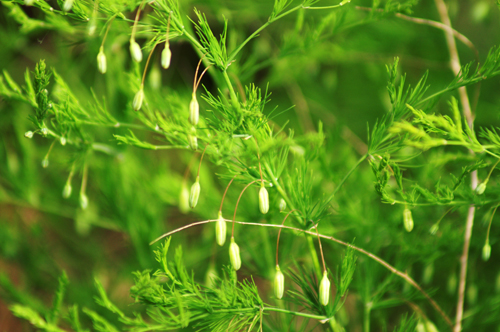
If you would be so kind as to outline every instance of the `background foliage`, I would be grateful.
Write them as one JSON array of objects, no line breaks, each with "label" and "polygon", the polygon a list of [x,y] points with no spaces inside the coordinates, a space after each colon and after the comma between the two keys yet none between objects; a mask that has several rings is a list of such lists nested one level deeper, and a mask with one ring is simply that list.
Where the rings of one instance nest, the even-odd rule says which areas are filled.
[{"label": "background foliage", "polygon": [[[500,147],[498,131],[500,52],[499,8],[494,1],[446,1],[452,26],[474,43],[473,49],[456,39],[463,70],[457,77],[451,69],[444,27],[427,24],[441,21],[435,1],[353,1],[340,6],[330,1],[165,1],[145,2],[134,37],[143,49],[144,61],[137,63],[130,57],[129,42],[140,1],[99,1],[75,0],[69,13],[62,10],[64,2],[38,0],[28,7],[21,1],[1,1],[0,14],[0,222],[0,329],[7,331],[57,331],[238,330],[291,331],[316,330],[351,331],[446,331],[452,328],[430,302],[401,276],[408,273],[454,322],[467,212],[472,203],[476,208],[469,253],[463,331],[500,331],[499,230],[494,216],[500,195],[495,169]],[[242,268],[235,273],[229,264],[229,234],[224,247],[216,246],[213,222],[190,227],[150,246],[150,242],[164,233],[196,221],[216,219],[223,192],[232,178],[222,213],[229,222],[242,188],[256,180],[240,200],[235,220],[279,226],[288,211],[296,209],[285,224],[311,233],[283,230],[280,240],[280,267],[285,273],[285,297],[280,301],[273,296],[277,228],[235,224],[235,238],[241,249]],[[319,305],[317,292],[322,266],[315,225],[320,233],[356,245],[402,271],[400,276],[367,255],[324,238],[322,246],[332,286],[329,306]],[[210,66],[199,85],[200,122],[195,128],[187,121],[194,77],[199,58],[204,57],[200,72]],[[201,193],[197,207],[187,210],[184,195],[196,179],[201,153],[207,148],[199,170]],[[144,82],[145,101],[140,111],[133,111],[133,99],[140,87],[147,56],[157,42]],[[470,129],[457,88],[467,86],[475,125]],[[270,213],[259,213],[258,194],[261,176],[270,195]],[[168,24],[172,61],[168,71],[159,67]],[[470,188],[470,178],[477,170],[480,183],[488,181],[483,195]],[[96,59],[102,45],[107,58],[107,74],[99,73]],[[411,209],[414,225],[410,233],[404,228],[403,209]],[[489,225],[490,258],[482,260]],[[193,136],[198,138],[197,153],[189,146]],[[72,194],[66,200],[62,194],[71,183]],[[280,213],[278,206],[282,197],[288,208]]]}]

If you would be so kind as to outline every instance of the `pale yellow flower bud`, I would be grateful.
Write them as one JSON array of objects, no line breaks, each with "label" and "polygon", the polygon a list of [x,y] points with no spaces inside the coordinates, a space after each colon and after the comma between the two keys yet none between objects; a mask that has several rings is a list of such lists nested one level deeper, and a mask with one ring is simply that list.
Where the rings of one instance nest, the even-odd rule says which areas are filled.
[{"label": "pale yellow flower bud", "polygon": [[134,111],[139,111],[142,106],[143,101],[145,96],[143,87],[142,84],[139,90],[136,94],[133,101],[133,107]]},{"label": "pale yellow flower bud", "polygon": [[226,240],[226,235],[227,231],[226,230],[226,222],[222,216],[222,214],[220,210],[219,213],[218,219],[216,222],[216,240],[219,246],[223,246]]},{"label": "pale yellow flower bud", "polygon": [[280,212],[284,211],[286,208],[286,202],[282,197],[279,202],[279,208]]},{"label": "pale yellow flower bud", "polygon": [[196,207],[199,197],[201,189],[199,181],[199,177],[198,175],[195,182],[191,187],[189,198],[189,206],[192,208]]},{"label": "pale yellow flower bud", "polygon": [[196,96],[196,95],[193,91],[192,98],[192,99],[189,106],[190,113],[189,116],[189,120],[192,125],[195,126],[198,124],[199,120],[199,105]]},{"label": "pale yellow flower bud", "polygon": [[406,207],[405,206],[404,213],[404,226],[407,232],[411,232],[414,226],[411,210]]},{"label": "pale yellow flower bud", "polygon": [[100,50],[97,57],[98,69],[100,73],[105,74],[107,70],[107,63],[106,56],[103,50],[103,47],[101,46]]},{"label": "pale yellow flower bud", "polygon": [[324,271],[322,280],[321,281],[319,291],[319,302],[324,306],[325,306],[329,303],[330,291],[330,282],[327,275],[327,271]]},{"label": "pale yellow flower bud", "polygon": [[168,69],[170,65],[171,61],[171,52],[168,42],[165,46],[164,50],[162,51],[161,58],[161,64],[164,69]]},{"label": "pale yellow flower bud", "polygon": [[489,243],[489,241],[487,241],[483,247],[482,252],[482,257],[484,261],[488,261],[490,257],[491,253],[491,247]]},{"label": "pale yellow flower bud", "polygon": [[67,0],[64,2],[63,9],[65,12],[69,12],[71,9],[73,5],[74,0]]},{"label": "pale yellow flower bud", "polygon": [[260,211],[262,214],[266,214],[269,210],[269,199],[267,190],[262,183],[259,193],[259,205]]},{"label": "pale yellow flower bud", "polygon": [[239,246],[235,243],[234,238],[235,237],[231,237],[231,243],[229,249],[230,259],[232,266],[235,271],[239,270],[241,266],[241,262]]},{"label": "pale yellow flower bud", "polygon": [[135,40],[131,39],[130,42],[130,49],[131,55],[134,61],[139,62],[143,61],[142,60],[142,52],[141,48],[137,42]]},{"label": "pale yellow flower bud", "polygon": [[274,281],[274,290],[275,296],[279,299],[281,299],[283,297],[284,291],[284,276],[279,267],[279,265],[276,265],[276,273]]}]

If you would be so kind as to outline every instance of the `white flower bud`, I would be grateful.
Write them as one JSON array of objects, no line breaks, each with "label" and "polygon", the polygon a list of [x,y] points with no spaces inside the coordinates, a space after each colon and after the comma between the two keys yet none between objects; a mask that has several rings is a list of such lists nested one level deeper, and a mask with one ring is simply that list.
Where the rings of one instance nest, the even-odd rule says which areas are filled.
[{"label": "white flower bud", "polygon": [[482,257],[484,261],[488,261],[490,257],[491,253],[491,247],[488,241],[487,241],[483,247],[482,252]]},{"label": "white flower bud", "polygon": [[41,129],[41,132],[43,136],[47,136],[48,134],[48,129],[45,127]]},{"label": "white flower bud", "polygon": [[487,182],[489,181],[485,181],[483,182],[477,186],[475,190],[477,194],[478,195],[482,195],[484,193],[487,186]]},{"label": "white flower bud", "polygon": [[199,177],[198,175],[195,182],[191,187],[189,198],[189,206],[193,209],[197,205],[201,189],[199,181]]},{"label": "white flower bud", "polygon": [[179,210],[184,214],[188,213],[190,209],[189,202],[189,195],[190,193],[188,188],[186,184],[184,183],[183,183],[179,200]]},{"label": "white flower bud", "polygon": [[98,69],[100,73],[105,74],[107,70],[107,63],[106,56],[103,50],[103,47],[101,46],[100,50],[97,57]]},{"label": "white flower bud", "polygon": [[327,271],[324,271],[322,280],[321,281],[319,291],[319,301],[323,306],[327,305],[329,301],[330,291],[330,282],[327,275]]},{"label": "white flower bud", "polygon": [[219,246],[223,246],[226,240],[226,233],[227,235],[226,226],[226,222],[222,216],[222,214],[220,210],[219,213],[218,219],[216,222],[216,240]]},{"label": "white flower bud", "polygon": [[24,135],[25,137],[31,139],[33,137],[34,133],[31,131],[27,131]]},{"label": "white flower bud", "polygon": [[80,192],[79,200],[80,206],[82,209],[86,209],[88,206],[88,198],[86,194],[82,192]]},{"label": "white flower bud", "polygon": [[72,187],[70,182],[66,182],[66,183],[63,189],[62,197],[66,199],[70,197],[72,192]]},{"label": "white flower bud", "polygon": [[34,3],[34,0],[25,0],[24,3],[25,5],[30,6]]},{"label": "white flower bud", "polygon": [[142,84],[139,90],[136,94],[133,101],[133,107],[134,111],[139,111],[142,106],[143,101],[145,96],[143,87]]},{"label": "white flower bud", "polygon": [[407,232],[411,232],[414,226],[411,210],[406,207],[405,206],[404,213],[404,226]]},{"label": "white flower bud", "polygon": [[63,146],[65,146],[67,142],[66,138],[62,136],[60,138],[60,144]]},{"label": "white flower bud", "polygon": [[235,271],[239,270],[241,266],[241,261],[239,247],[235,242],[233,237],[231,237],[231,243],[229,249],[230,259],[232,266]]},{"label": "white flower bud", "polygon": [[69,12],[71,9],[73,5],[74,0],[66,0],[63,6],[63,10],[66,12]]},{"label": "white flower bud", "polygon": [[49,160],[46,156],[42,161],[42,166],[43,168],[47,168],[49,165]]},{"label": "white flower bud", "polygon": [[142,60],[142,52],[141,48],[137,42],[135,40],[131,39],[130,42],[130,49],[131,55],[134,61],[139,62],[143,61]]},{"label": "white flower bud", "polygon": [[161,64],[164,69],[168,69],[170,65],[171,61],[171,52],[168,42],[165,46],[164,50],[162,51],[161,58]]},{"label": "white flower bud", "polygon": [[196,130],[193,126],[191,129],[191,134],[190,132],[187,136],[189,144],[189,145],[193,151],[198,149],[198,142],[196,134]]},{"label": "white flower bud", "polygon": [[429,229],[430,234],[435,235],[439,229],[439,225],[438,224],[434,224],[430,229],[430,231]]},{"label": "white flower bud", "polygon": [[260,211],[262,214],[266,214],[269,210],[269,199],[267,190],[262,183],[261,188],[259,192],[259,205]]},{"label": "white flower bud", "polygon": [[284,291],[284,276],[279,267],[279,265],[276,265],[276,273],[274,283],[274,290],[275,296],[279,299],[281,299],[283,297]]},{"label": "white flower bud", "polygon": [[280,212],[284,211],[286,208],[286,202],[282,197],[279,202],[279,208]]},{"label": "white flower bud", "polygon": [[189,116],[189,120],[191,124],[195,126],[198,124],[199,120],[199,105],[196,96],[196,95],[193,91],[192,98],[192,99],[189,106],[190,113]]}]

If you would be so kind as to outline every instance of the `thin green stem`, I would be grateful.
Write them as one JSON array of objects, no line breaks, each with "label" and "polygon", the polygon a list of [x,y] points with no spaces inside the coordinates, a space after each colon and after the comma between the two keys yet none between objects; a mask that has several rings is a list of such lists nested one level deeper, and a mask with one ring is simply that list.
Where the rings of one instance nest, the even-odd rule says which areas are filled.
[{"label": "thin green stem", "polygon": [[231,98],[232,106],[236,109],[234,110],[238,110],[240,109],[237,96],[230,80],[226,70],[223,71],[223,76],[225,80],[229,90]]},{"label": "thin green stem", "polygon": [[274,307],[264,307],[263,310],[265,311],[269,311],[285,313],[290,314],[297,316],[320,320],[328,320],[329,318],[325,316],[315,315],[307,313],[298,312]]},{"label": "thin green stem", "polygon": [[332,200],[337,192],[338,192],[345,182],[350,176],[365,159],[367,158],[368,154],[364,154],[351,169],[344,177],[339,184],[334,190],[328,201]]},{"label": "thin green stem", "polygon": [[486,242],[487,243],[489,243],[489,237],[492,221],[497,209],[499,206],[498,204],[493,211],[490,219],[487,231]]}]

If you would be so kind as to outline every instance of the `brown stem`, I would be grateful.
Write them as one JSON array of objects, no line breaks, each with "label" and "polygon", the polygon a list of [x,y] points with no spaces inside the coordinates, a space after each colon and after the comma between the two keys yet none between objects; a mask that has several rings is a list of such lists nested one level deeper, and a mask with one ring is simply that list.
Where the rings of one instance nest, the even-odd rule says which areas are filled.
[{"label": "brown stem", "polygon": [[[460,276],[455,324],[453,328],[453,332],[460,332],[462,328],[463,311],[467,272],[468,258],[470,243],[474,221],[475,210],[475,206],[471,205],[468,210],[464,235],[464,242],[462,254],[460,258]],[[459,57],[453,33],[449,30],[445,30],[445,35],[448,48],[450,55],[450,66],[455,76],[459,75],[461,68]],[[464,116],[470,129],[473,130],[474,117],[472,113],[466,88],[465,86],[458,89],[459,94]],[[451,29],[451,23],[446,6],[443,0],[435,0],[436,5],[442,22]],[[471,185],[472,191],[476,189],[478,182],[477,169],[471,173]],[[474,151],[468,151],[473,155]]]},{"label": "brown stem", "polygon": [[[279,261],[278,258],[279,247],[280,233],[281,235],[282,228],[280,228],[278,234],[277,240],[276,253],[276,264],[277,266]],[[287,213],[282,223],[282,227],[283,226],[286,220],[291,213],[295,211],[298,211],[298,209],[294,209]]]},{"label": "brown stem", "polygon": [[196,82],[196,87],[195,89],[197,90],[202,78],[206,72],[206,71],[212,67],[212,65],[211,65],[206,68],[205,69],[200,75],[197,84]]},{"label": "brown stem", "polygon": [[231,237],[234,237],[234,229],[235,219],[239,202],[243,194],[248,187],[254,183],[258,181],[259,180],[256,180],[249,183],[249,184],[245,186],[243,190],[241,192],[239,196],[236,204],[234,213],[233,218],[232,229],[232,233]]},{"label": "brown stem", "polygon": [[141,87],[145,86],[144,85],[145,78],[148,66],[153,53],[155,48],[156,48],[157,44],[157,42],[153,47],[153,48],[150,52],[145,66],[141,83]]},{"label": "brown stem", "polygon": [[183,178],[183,182],[186,182],[189,174],[190,169],[194,160],[194,158],[197,154],[198,153],[194,153],[191,157],[185,172]]},{"label": "brown stem", "polygon": [[197,92],[196,91],[197,85],[197,80],[199,68],[202,62],[204,57],[206,56],[204,54],[203,57],[199,60],[195,73],[195,75],[193,83],[193,93]]},{"label": "brown stem", "polygon": [[142,8],[144,4],[145,0],[143,0],[140,5],[135,18],[133,27],[131,37],[132,40],[135,40],[136,27],[140,14]]},{"label": "brown stem", "polygon": [[200,171],[203,158],[206,150],[209,145],[210,144],[207,144],[204,149],[200,159],[197,175],[198,178],[199,176]]},{"label": "brown stem", "polygon": [[[279,228],[292,230],[319,237],[335,242],[339,244],[353,249],[371,258],[386,268],[393,273],[402,278],[420,292],[430,303],[434,308],[443,318],[450,327],[453,325],[450,319],[437,303],[409,276],[405,273],[400,271],[379,257],[363,249],[330,236],[319,234],[319,235],[315,232],[308,231],[293,227],[282,225],[257,223],[237,221],[233,220],[233,224],[236,223],[244,225]],[[218,221],[214,219],[212,220],[206,220],[192,223],[176,229],[162,235],[149,243],[151,245],[162,239],[171,235],[192,227]]]},{"label": "brown stem", "polygon": [[237,175],[235,175],[230,181],[227,186],[225,190],[222,198],[220,207],[219,212],[222,212],[222,209],[225,197],[228,190],[234,179],[235,179]]},{"label": "brown stem", "polygon": [[323,271],[326,272],[326,266],[324,258],[324,255],[321,242],[317,225],[316,224],[316,228],[317,236],[319,244],[320,250],[323,266]]}]

